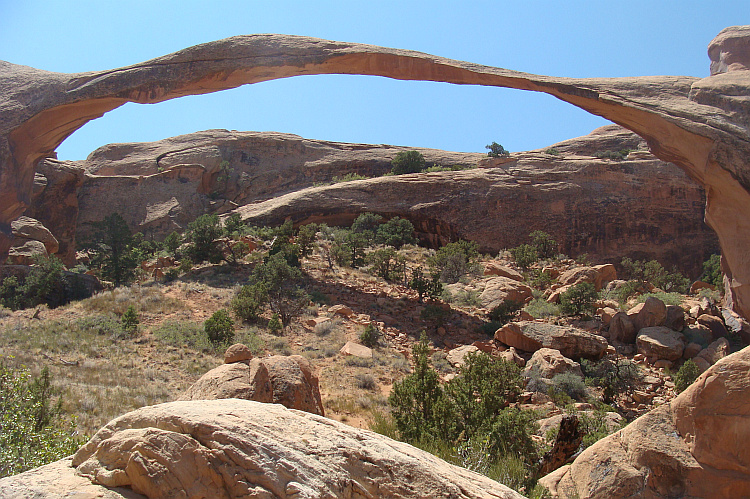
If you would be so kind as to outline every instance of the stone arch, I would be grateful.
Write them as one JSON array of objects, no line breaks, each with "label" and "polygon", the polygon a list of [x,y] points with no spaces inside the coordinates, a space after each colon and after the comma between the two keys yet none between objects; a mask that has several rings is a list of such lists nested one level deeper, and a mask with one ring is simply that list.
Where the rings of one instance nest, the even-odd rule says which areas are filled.
[{"label": "stone arch", "polygon": [[707,197],[706,222],[717,232],[722,248],[730,298],[735,309],[750,318],[750,216],[750,188],[748,112],[742,100],[750,91],[750,74],[747,54],[736,52],[748,45],[736,41],[750,38],[750,27],[736,27],[724,29],[710,45],[713,70],[721,72],[705,79],[675,76],[597,79],[555,78],[478,65],[405,50],[284,35],[253,35],[239,36],[195,46],[139,64],[107,71],[74,74],[52,73],[0,61],[0,110],[0,242],[0,254],[6,253],[10,242],[10,222],[22,214],[29,203],[35,165],[78,128],[127,102],[154,103],[186,95],[201,94],[279,78],[309,74],[362,74],[405,80],[425,80],[451,83],[506,87],[546,93],[628,128],[644,138],[655,156],[678,165],[705,188]]}]

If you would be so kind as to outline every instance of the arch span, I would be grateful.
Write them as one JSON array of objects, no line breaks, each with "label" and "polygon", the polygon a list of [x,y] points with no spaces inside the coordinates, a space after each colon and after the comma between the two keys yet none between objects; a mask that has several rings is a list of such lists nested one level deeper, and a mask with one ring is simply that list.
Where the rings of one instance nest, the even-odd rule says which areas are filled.
[{"label": "arch span", "polygon": [[6,253],[10,243],[10,222],[22,214],[29,202],[35,165],[78,128],[127,102],[154,103],[186,95],[202,94],[268,80],[308,74],[354,74],[382,76],[402,80],[426,80],[452,83],[506,87],[547,93],[632,130],[646,139],[653,153],[662,160],[675,163],[707,189],[706,222],[719,234],[733,307],[746,317],[750,317],[750,186],[750,130],[750,111],[744,101],[750,92],[750,74],[747,54],[735,53],[748,45],[736,41],[750,38],[750,26],[725,29],[709,46],[715,74],[705,79],[677,76],[595,79],[560,78],[530,74],[447,59],[418,52],[286,35],[253,35],[239,36],[195,46],[146,62],[112,70],[73,74],[53,73],[0,61],[0,232],[0,254]]}]

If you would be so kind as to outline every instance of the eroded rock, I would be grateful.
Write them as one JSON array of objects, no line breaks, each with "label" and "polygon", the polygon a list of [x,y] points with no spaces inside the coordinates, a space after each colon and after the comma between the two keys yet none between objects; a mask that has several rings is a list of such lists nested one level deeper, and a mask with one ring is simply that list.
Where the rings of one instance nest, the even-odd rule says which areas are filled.
[{"label": "eroded rock", "polygon": [[598,359],[605,354],[608,344],[604,338],[582,330],[571,327],[559,326],[541,322],[522,321],[509,323],[497,330],[494,337],[498,341],[506,345],[514,347],[527,352],[535,352],[542,348],[551,348],[559,351],[566,357],[573,359],[583,358]]}]

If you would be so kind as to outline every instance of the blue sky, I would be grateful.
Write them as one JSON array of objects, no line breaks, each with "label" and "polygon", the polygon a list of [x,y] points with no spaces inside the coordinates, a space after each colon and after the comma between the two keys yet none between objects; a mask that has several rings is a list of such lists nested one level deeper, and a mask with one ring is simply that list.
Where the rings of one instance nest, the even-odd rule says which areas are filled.
[{"label": "blue sky", "polygon": [[[263,33],[294,34],[416,50],[451,58],[534,73],[575,77],[609,77],[665,74],[708,76],[707,44],[723,27],[750,23],[750,4],[745,0],[729,0],[720,2],[655,0],[610,2],[598,1],[388,1],[176,1],[0,0],[0,59],[53,71],[72,72],[107,69],[136,63],[200,43],[240,34]],[[499,88],[459,86],[429,82],[404,82],[375,77],[329,75],[297,77],[261,83],[213,94],[182,98],[154,105],[127,104],[84,126],[57,149],[60,159],[82,159],[99,146],[114,142],[148,141],[210,128],[288,132],[311,138],[349,142],[380,143],[461,151],[484,151],[484,146],[495,140],[512,151],[533,149],[586,133],[608,122],[545,95]]]}]

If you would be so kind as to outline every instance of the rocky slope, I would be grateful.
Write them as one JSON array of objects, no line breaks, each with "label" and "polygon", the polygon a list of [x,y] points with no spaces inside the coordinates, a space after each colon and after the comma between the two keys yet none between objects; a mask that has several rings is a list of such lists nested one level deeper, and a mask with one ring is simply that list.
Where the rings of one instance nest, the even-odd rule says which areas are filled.
[{"label": "rocky slope", "polygon": [[[560,243],[559,252],[571,254],[587,253],[602,261],[619,261],[622,256],[656,258],[669,267],[676,265],[689,275],[697,275],[706,256],[719,248],[715,235],[703,222],[704,192],[679,169],[652,156],[640,136],[614,125],[595,130],[592,134],[556,144],[546,149],[494,160],[483,154],[420,149],[429,164],[464,167],[468,170],[384,177],[395,154],[408,148],[381,145],[349,144],[311,140],[288,134],[210,130],[151,143],[113,144],[100,148],[82,162],[43,161],[37,174],[32,213],[61,240],[60,254],[70,263],[74,257],[72,234],[80,241],[86,238],[89,224],[115,212],[122,214],[133,230],[161,239],[174,230],[180,231],[201,214],[236,209],[250,222],[275,226],[289,217],[296,223],[325,221],[331,225],[350,223],[359,214],[366,211],[411,219],[424,243],[436,245],[460,238],[478,241],[483,251],[494,252],[526,242],[529,232],[544,229]],[[624,162],[595,158],[596,153],[633,149]],[[317,186],[351,173],[378,178]]]},{"label": "rocky slope", "polygon": [[367,74],[407,80],[415,79],[507,87],[547,93],[630,129],[646,139],[652,152],[659,158],[676,164],[707,189],[706,220],[717,233],[721,244],[730,303],[737,311],[750,318],[750,220],[745,215],[750,207],[750,136],[746,98],[750,84],[750,52],[747,41],[750,36],[750,26],[738,26],[725,29],[710,43],[711,75],[706,78],[671,76],[572,79],[542,76],[462,62],[411,51],[285,35],[261,35],[239,36],[200,45],[146,62],[114,70],[74,74],[54,73],[4,62],[0,63],[0,255],[5,256],[11,244],[11,224],[30,205],[35,167],[42,158],[49,157],[64,139],[87,122],[127,102],[153,103],[186,95],[221,90],[266,80],[305,74]]}]

